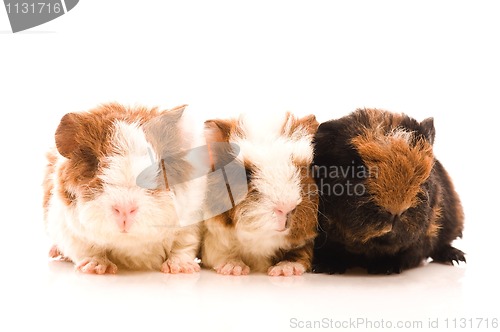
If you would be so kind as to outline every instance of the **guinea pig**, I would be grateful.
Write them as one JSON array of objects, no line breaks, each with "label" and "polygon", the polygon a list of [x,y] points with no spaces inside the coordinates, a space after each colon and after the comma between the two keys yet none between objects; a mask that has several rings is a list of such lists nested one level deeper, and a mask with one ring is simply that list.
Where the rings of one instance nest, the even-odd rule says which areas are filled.
[{"label": "guinea pig", "polygon": [[350,115],[323,123],[319,127],[314,139],[314,175],[320,196],[318,219],[320,231],[316,240],[314,252],[314,272],[343,273],[350,267],[362,267],[372,274],[390,274],[418,266],[429,257],[438,262],[451,264],[465,260],[464,253],[450,245],[458,237],[462,237],[464,215],[461,203],[447,172],[433,154],[435,131],[433,117],[419,122],[409,116],[376,109],[358,109]]},{"label": "guinea pig", "polygon": [[[104,274],[117,272],[118,267],[134,270],[160,270],[166,273],[192,273],[200,269],[197,259],[201,238],[201,223],[185,222],[186,214],[183,210],[201,214],[206,187],[202,180],[171,186],[166,183],[165,168],[183,169],[184,177],[188,179],[193,168],[186,157],[190,142],[196,141],[193,130],[183,115],[185,106],[163,111],[141,107],[130,108],[114,103],[100,106],[87,112],[69,113],[63,116],[55,133],[55,147],[48,154],[48,163],[44,180],[44,218],[47,233],[53,245],[49,252],[50,257],[59,256],[74,263],[77,270],[86,273]],[[175,164],[169,165],[154,161],[161,159],[169,149],[179,157]],[[204,139],[202,129],[199,138]]]},{"label": "guinea pig", "polygon": [[[247,275],[250,271],[264,272],[271,276],[282,276],[300,275],[311,268],[313,244],[317,229],[317,211],[318,197],[310,169],[313,158],[312,138],[319,124],[313,115],[300,118],[288,113],[271,120],[241,116],[237,119],[205,121],[207,142],[211,147],[218,142],[229,143],[225,153],[211,153],[216,164],[221,159],[232,159],[243,172],[243,185],[238,187],[237,181],[231,181],[232,171],[228,170],[225,176],[229,189],[233,189],[232,204],[229,209],[206,220],[202,245],[202,265],[224,275]],[[223,200],[226,190],[213,190],[221,184],[209,181],[208,188],[209,200],[216,203]],[[210,206],[205,209],[209,212],[214,206]],[[231,158],[226,157],[233,154]]]}]

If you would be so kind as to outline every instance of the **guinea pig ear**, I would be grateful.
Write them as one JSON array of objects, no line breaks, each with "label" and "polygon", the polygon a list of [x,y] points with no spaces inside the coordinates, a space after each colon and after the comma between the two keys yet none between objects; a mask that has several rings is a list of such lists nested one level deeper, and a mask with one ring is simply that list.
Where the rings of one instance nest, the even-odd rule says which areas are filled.
[{"label": "guinea pig ear", "polygon": [[73,113],[69,113],[63,116],[55,133],[55,139],[56,147],[60,154],[66,158],[70,158],[74,152],[78,149],[79,145],[77,138],[81,128],[81,118],[79,114]]},{"label": "guinea pig ear", "polygon": [[424,120],[420,123],[423,133],[430,143],[431,145],[434,143],[435,135],[434,119],[431,117]]},{"label": "guinea pig ear", "polygon": [[215,120],[209,120],[205,121],[205,136],[208,143],[217,142],[228,142],[232,131],[236,126],[236,120],[223,120],[217,119]]},{"label": "guinea pig ear", "polygon": [[328,158],[329,152],[337,147],[337,142],[340,141],[339,137],[341,137],[341,130],[345,127],[340,120],[329,120],[331,121],[324,122],[319,125],[313,140],[315,147],[316,161],[321,163],[324,157]]},{"label": "guinea pig ear", "polygon": [[315,116],[311,114],[299,119],[297,119],[291,112],[287,112],[286,116],[286,120],[282,130],[282,134],[288,137],[292,137],[299,133],[303,135],[304,129],[307,134],[314,135],[318,128],[319,124],[317,121]]},{"label": "guinea pig ear", "polygon": [[185,109],[188,105],[181,105],[172,109],[161,111],[160,115],[147,121],[143,126],[143,129],[149,141],[153,143],[154,147],[161,156],[166,156],[172,153],[176,153],[185,148],[182,143],[181,132],[182,130],[179,126]]},{"label": "guinea pig ear", "polygon": [[338,135],[342,127],[342,124],[340,120],[330,120],[325,122],[324,122],[319,125],[317,130],[316,135],[323,134],[329,135],[332,137],[334,137]]},{"label": "guinea pig ear", "polygon": [[170,119],[173,121],[179,121],[181,118],[185,110],[188,105],[186,104],[182,104],[184,105],[180,105],[168,110],[162,111],[163,112],[161,113],[168,114]]},{"label": "guinea pig ear", "polygon": [[315,134],[319,126],[319,122],[316,119],[315,115],[311,114],[310,114],[298,120],[298,121],[308,132],[309,133],[313,135]]}]

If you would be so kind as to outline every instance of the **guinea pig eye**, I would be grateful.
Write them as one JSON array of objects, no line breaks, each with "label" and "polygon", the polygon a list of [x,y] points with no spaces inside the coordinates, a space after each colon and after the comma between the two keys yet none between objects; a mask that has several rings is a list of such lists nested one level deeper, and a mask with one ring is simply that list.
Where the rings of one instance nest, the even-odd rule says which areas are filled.
[{"label": "guinea pig eye", "polygon": [[417,201],[420,203],[425,203],[429,202],[430,198],[429,194],[425,187],[417,194]]},{"label": "guinea pig eye", "polygon": [[250,180],[252,176],[252,172],[249,168],[245,168],[246,176],[247,180]]},{"label": "guinea pig eye", "polygon": [[371,176],[373,177],[377,177],[376,171],[375,169],[370,172],[364,165],[358,165],[357,168],[357,173],[356,177],[361,179],[365,179],[370,177]]},{"label": "guinea pig eye", "polygon": [[145,193],[148,195],[153,196],[157,195],[163,191],[162,189],[145,189]]},{"label": "guinea pig eye", "polygon": [[78,170],[78,177],[82,179],[89,179],[94,177],[98,169],[99,165],[99,161],[96,155],[89,149],[82,149],[74,156],[73,161],[75,166]]}]

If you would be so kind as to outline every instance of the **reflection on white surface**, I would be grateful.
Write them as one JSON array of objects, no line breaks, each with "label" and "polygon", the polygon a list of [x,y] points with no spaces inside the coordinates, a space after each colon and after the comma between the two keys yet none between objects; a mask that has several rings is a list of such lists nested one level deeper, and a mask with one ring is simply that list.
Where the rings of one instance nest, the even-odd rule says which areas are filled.
[{"label": "reflection on white surface", "polygon": [[423,322],[425,328],[429,320],[466,317],[494,318],[497,312],[489,303],[496,302],[496,298],[488,298],[495,289],[486,294],[480,286],[489,280],[479,272],[485,269],[475,265],[474,259],[468,265],[452,266],[430,263],[398,275],[382,276],[369,275],[358,269],[343,275],[323,275],[307,274],[297,277],[271,277],[261,274],[237,277],[233,276],[222,276],[208,270],[192,275],[169,275],[158,272],[137,272],[121,271],[116,275],[87,275],[74,271],[72,263],[49,260],[40,254],[32,255],[31,265],[15,263],[17,273],[4,275],[3,300],[8,299],[8,312],[1,324],[11,322],[20,328],[32,326],[34,322],[49,327],[54,331],[66,331],[70,326],[76,330],[87,330],[96,327],[100,330],[131,329],[179,330],[250,331],[263,328],[279,331],[295,330],[308,324],[338,324],[355,321],[359,330],[366,326],[360,323],[380,324],[381,320],[385,322]]}]

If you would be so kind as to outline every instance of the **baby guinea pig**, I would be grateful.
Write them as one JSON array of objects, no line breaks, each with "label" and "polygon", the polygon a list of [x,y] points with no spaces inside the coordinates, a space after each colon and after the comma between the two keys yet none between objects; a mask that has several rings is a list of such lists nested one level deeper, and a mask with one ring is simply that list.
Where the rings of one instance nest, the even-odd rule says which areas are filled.
[{"label": "baby guinea pig", "polygon": [[417,266],[430,256],[434,261],[450,264],[465,260],[464,253],[451,245],[453,240],[462,236],[464,216],[461,204],[450,178],[441,164],[433,155],[433,146],[435,131],[432,118],[419,122],[403,114],[397,114],[375,109],[359,109],[347,116],[321,124],[315,136],[315,148],[314,173],[320,194],[319,217],[320,231],[315,243],[314,260],[314,272],[343,273],[350,267],[359,266],[366,268],[368,273],[379,274],[399,273],[403,270]]},{"label": "baby guinea pig", "polygon": [[[159,163],[153,163],[153,158],[159,161],[166,148],[165,143],[173,151],[183,151],[194,138],[188,136],[183,114],[185,105],[166,111],[142,108],[127,108],[118,104],[107,104],[86,112],[66,114],[61,120],[55,134],[55,148],[49,152],[44,185],[44,212],[46,229],[53,245],[48,255],[53,257],[60,256],[73,262],[80,272],[100,274],[116,273],[118,266],[136,270],[160,270],[166,273],[191,273],[201,269],[195,260],[199,249],[201,233],[200,223],[183,227],[182,213],[177,213],[179,200],[186,201],[185,196],[191,196],[191,204],[182,206],[187,211],[201,211],[206,188],[200,182],[195,185],[177,186],[175,191],[164,183],[165,178]],[[139,186],[137,179],[145,169],[149,170],[144,180],[153,186],[147,188]],[[183,168],[189,178],[190,164],[181,157],[177,162],[177,168]],[[153,137],[159,133],[164,133],[164,138]],[[204,139],[202,130],[199,138]]]},{"label": "baby guinea pig", "polygon": [[[272,276],[300,275],[311,268],[313,241],[316,235],[318,198],[315,185],[311,175],[310,168],[313,158],[312,138],[319,124],[313,115],[298,118],[288,113],[278,117],[274,120],[253,118],[249,116],[243,116],[236,120],[211,120],[206,122],[207,140],[209,145],[218,142],[227,142],[238,148],[241,153],[235,153],[236,161],[244,171],[243,176],[244,195],[234,198],[234,207],[205,221],[204,238],[202,245],[202,265],[225,275],[247,275],[250,271],[265,272]],[[208,195],[215,201],[220,200],[219,195],[225,195],[219,190],[213,190],[209,180]],[[221,154],[212,157],[217,161]]]}]

